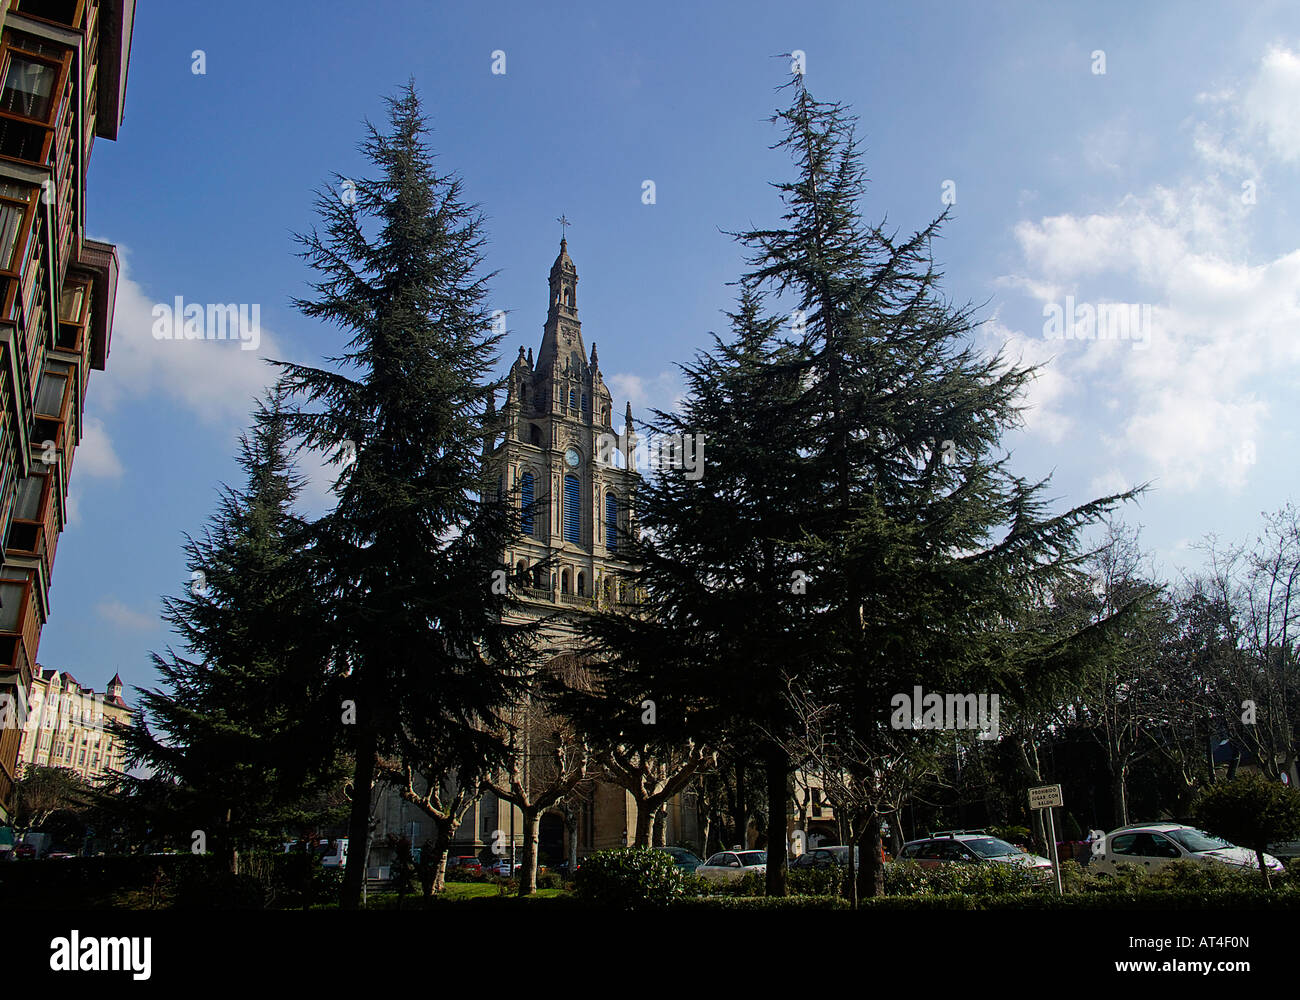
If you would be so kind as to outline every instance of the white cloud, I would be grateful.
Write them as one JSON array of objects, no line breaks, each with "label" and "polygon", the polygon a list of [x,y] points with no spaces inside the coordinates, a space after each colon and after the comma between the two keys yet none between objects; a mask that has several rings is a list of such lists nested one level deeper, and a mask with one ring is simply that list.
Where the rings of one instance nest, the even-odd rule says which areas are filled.
[{"label": "white cloud", "polygon": [[1300,161],[1300,117],[1296,114],[1300,105],[1300,54],[1275,45],[1265,55],[1242,103],[1243,115],[1252,127],[1262,132],[1270,148],[1284,160],[1290,162]]},{"label": "white cloud", "polygon": [[107,431],[101,420],[94,418],[87,418],[82,439],[76,450],[74,459],[78,476],[114,479],[120,479],[124,471]]},{"label": "white cloud", "polygon": [[133,610],[118,599],[108,599],[95,606],[96,613],[104,620],[120,628],[137,631],[149,630],[158,627],[159,623],[157,616]]},{"label": "white cloud", "polygon": [[[676,370],[662,372],[650,378],[624,373],[613,374],[605,377],[614,398],[615,415],[620,415],[626,401],[630,401],[634,410],[634,419],[641,420],[648,416],[647,410],[653,408],[667,412],[675,410],[685,395]],[[616,426],[620,417],[616,416]]]},{"label": "white cloud", "polygon": [[101,402],[110,409],[127,400],[167,399],[179,404],[209,424],[230,423],[241,429],[247,425],[254,400],[275,378],[275,371],[264,359],[284,356],[274,333],[261,327],[257,350],[244,350],[239,341],[159,340],[153,336],[154,317],[152,311],[155,304],[172,304],[175,294],[153,297],[130,276],[129,255],[119,248],[121,262],[107,370],[95,378],[95,391]]},{"label": "white cloud", "polygon": [[[1140,479],[1156,478],[1161,487],[1184,491],[1214,484],[1234,491],[1244,486],[1268,418],[1290,402],[1282,386],[1300,371],[1300,248],[1253,261],[1249,256],[1251,206],[1241,200],[1240,172],[1255,167],[1255,156],[1235,145],[1244,140],[1219,126],[1192,129],[1195,160],[1186,181],[1123,197],[1110,211],[1084,215],[1061,214],[1019,223],[1013,231],[1023,253],[1024,269],[1002,279],[1002,285],[1022,289],[1040,304],[1059,303],[1065,293],[1082,302],[1141,302],[1153,305],[1150,345],[1143,351],[1121,341],[1042,341],[1055,355],[1055,382],[1038,389],[1039,415],[1030,417],[1029,430],[1055,442],[1061,438],[1056,407],[1071,390],[1090,402],[1119,403],[1097,431],[1111,458],[1135,456]],[[1271,49],[1247,98],[1225,113],[1262,124],[1275,151],[1300,160],[1300,123],[1292,110],[1300,104],[1300,59],[1292,53]],[[1034,359],[1034,337],[1002,328],[1002,338]],[[1286,105],[1286,122],[1273,113]]]}]

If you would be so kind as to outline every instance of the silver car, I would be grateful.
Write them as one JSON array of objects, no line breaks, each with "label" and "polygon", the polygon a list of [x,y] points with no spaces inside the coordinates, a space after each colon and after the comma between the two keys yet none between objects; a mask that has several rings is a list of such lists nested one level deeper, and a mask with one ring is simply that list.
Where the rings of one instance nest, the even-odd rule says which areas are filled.
[{"label": "silver car", "polygon": [[695,870],[695,875],[717,882],[735,881],[751,873],[764,874],[766,870],[767,856],[765,851],[756,850],[718,852]]},{"label": "silver car", "polygon": [[[1118,865],[1126,863],[1152,870],[1156,870],[1173,861],[1188,860],[1204,864],[1224,864],[1243,869],[1259,869],[1255,851],[1240,847],[1192,827],[1175,823],[1158,823],[1119,828],[1106,835],[1100,851],[1095,850],[1090,869],[1104,873],[1115,874]],[[1264,854],[1264,863],[1271,873],[1282,873],[1285,869],[1281,862],[1270,854]]]}]

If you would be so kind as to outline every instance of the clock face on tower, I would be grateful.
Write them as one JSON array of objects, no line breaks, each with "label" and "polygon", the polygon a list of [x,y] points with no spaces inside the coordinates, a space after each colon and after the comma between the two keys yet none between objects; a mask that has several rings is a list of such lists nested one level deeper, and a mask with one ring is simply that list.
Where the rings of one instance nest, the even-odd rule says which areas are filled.
[{"label": "clock face on tower", "polygon": [[579,465],[580,459],[579,453],[570,447],[565,453],[565,460],[568,466],[575,469]]}]

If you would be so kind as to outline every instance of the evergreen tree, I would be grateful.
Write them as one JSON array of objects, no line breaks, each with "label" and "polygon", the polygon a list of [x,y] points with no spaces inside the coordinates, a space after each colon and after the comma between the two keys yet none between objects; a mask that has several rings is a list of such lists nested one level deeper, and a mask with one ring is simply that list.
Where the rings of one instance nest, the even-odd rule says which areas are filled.
[{"label": "evergreen tree", "polygon": [[371,124],[360,150],[377,169],[375,178],[341,182],[343,195],[322,191],[317,202],[323,228],[301,237],[302,255],[318,273],[314,298],[295,302],[306,315],[331,321],[350,335],[344,352],[322,369],[282,362],[281,386],[303,399],[290,424],[306,447],[323,450],[344,466],[336,485],[337,506],[313,527],[311,548],[319,590],[320,630],[330,636],[345,671],[346,731],[355,759],[348,863],[341,900],[345,908],[359,905],[366,861],[370,802],[378,753],[397,754],[403,732],[418,732],[461,758],[486,755],[500,744],[482,737],[496,728],[498,710],[522,690],[527,630],[502,624],[510,599],[498,585],[502,549],[511,530],[505,502],[486,491],[481,459],[498,428],[486,416],[500,381],[492,377],[500,338],[487,308],[481,215],[463,201],[461,180],[435,171],[418,96],[410,84],[389,102],[389,129],[382,133]]},{"label": "evergreen tree", "polygon": [[[598,697],[572,707],[610,754],[664,761],[684,747],[701,748],[731,745],[741,787],[746,766],[781,759],[767,797],[771,807],[769,856],[784,850],[784,809],[793,795],[788,757],[781,745],[793,720],[784,693],[808,662],[800,625],[804,605],[791,596],[803,589],[799,516],[809,503],[803,457],[797,451],[800,385],[797,351],[780,337],[781,320],[764,314],[762,295],[746,285],[730,319],[731,339],[714,336],[712,348],[681,368],[688,390],[678,413],[655,412],[649,427],[655,441],[680,442],[683,449],[704,456],[703,476],[695,477],[668,463],[640,487],[634,499],[637,524],[643,529],[629,551],[641,600],[632,613],[618,612],[594,616],[585,627],[602,662]],[[784,868],[769,868],[769,892],[784,893]],[[654,703],[654,724],[644,724],[645,702]]]},{"label": "evergreen tree", "polygon": [[170,649],[165,656],[152,656],[162,686],[140,692],[141,713],[122,732],[128,766],[143,765],[150,773],[144,777],[122,776],[124,795],[149,814],[155,828],[188,838],[196,830],[237,869],[239,848],[278,840],[284,827],[310,820],[312,799],[338,778],[336,730],[331,719],[329,652],[306,615],[313,605],[312,590],[299,561],[303,526],[291,509],[301,484],[289,457],[281,395],[273,394],[257,408],[252,433],[241,436],[238,462],[246,477],[242,489],[224,488],[208,528],[200,538],[188,537],[185,549],[190,577],[186,591],[164,601],[164,618],[179,635],[187,656]]},{"label": "evergreen tree", "polygon": [[[814,690],[823,703],[842,708],[842,723],[864,746],[886,736],[891,697],[919,685],[928,691],[1008,691],[1033,663],[1040,644],[1014,628],[1026,603],[1075,568],[1081,531],[1131,494],[1114,495],[1053,515],[1044,493],[1047,482],[1027,482],[1009,471],[1009,455],[998,453],[1001,435],[1019,421],[1022,394],[1036,370],[979,352],[969,340],[974,324],[970,308],[952,306],[942,297],[930,247],[947,213],[903,240],[861,220],[865,180],[853,118],[843,105],[816,101],[796,76],[791,105],[775,116],[797,175],[776,185],[785,207],[781,226],[735,234],[750,251],[748,280],[786,297],[799,326],[803,393],[796,408],[803,469],[818,495],[800,517],[808,577],[803,635],[815,649],[817,676]],[[882,892],[878,845],[881,816],[868,814],[864,819],[864,890],[871,895]]]}]

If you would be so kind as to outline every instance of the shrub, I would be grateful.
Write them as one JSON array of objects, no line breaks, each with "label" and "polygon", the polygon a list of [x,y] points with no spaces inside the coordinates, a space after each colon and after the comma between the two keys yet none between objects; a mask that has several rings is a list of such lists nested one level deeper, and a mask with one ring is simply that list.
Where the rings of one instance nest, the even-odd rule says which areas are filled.
[{"label": "shrub", "polygon": [[978,895],[1002,894],[1022,891],[1036,884],[1037,879],[1034,873],[1015,866],[997,863],[946,864],[927,869],[910,860],[889,864],[885,871],[885,895],[930,895],[959,893]]},{"label": "shrub", "polygon": [[1232,780],[1217,783],[1206,790],[1195,804],[1194,813],[1207,831],[1254,851],[1264,852],[1269,841],[1290,839],[1300,834],[1300,792],[1260,774],[1242,774]]},{"label": "shrub", "polygon": [[687,878],[666,853],[649,848],[632,847],[596,852],[587,858],[577,873],[576,887],[579,898],[586,902],[625,909],[663,906],[672,900],[684,898],[687,892]]},{"label": "shrub", "polygon": [[562,876],[558,872],[548,871],[543,872],[539,872],[537,876],[537,889],[559,889],[564,887],[564,881]]},{"label": "shrub", "polygon": [[785,897],[735,897],[729,896],[687,897],[671,903],[672,910],[703,910],[718,909],[730,911],[761,910],[801,910],[805,909],[834,910],[848,909],[850,904],[846,899],[831,895],[793,895]]}]

